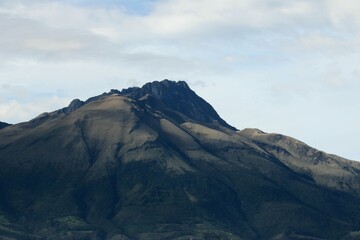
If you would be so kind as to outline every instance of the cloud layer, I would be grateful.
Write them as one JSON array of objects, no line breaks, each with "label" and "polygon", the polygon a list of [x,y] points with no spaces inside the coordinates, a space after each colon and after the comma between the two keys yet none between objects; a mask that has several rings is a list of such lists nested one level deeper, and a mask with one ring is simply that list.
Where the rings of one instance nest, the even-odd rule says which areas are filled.
[{"label": "cloud layer", "polygon": [[359,48],[360,2],[356,0],[343,1],[339,0],[302,0],[298,1],[278,0],[222,0],[183,0],[133,1],[121,0],[93,1],[0,0],[0,29],[2,33],[0,40],[0,120],[11,122],[25,121],[45,111],[50,111],[64,106],[73,98],[86,98],[114,88],[122,88],[131,85],[140,85],[148,81],[165,79],[185,80],[215,107],[223,117],[238,128],[257,127],[266,131],[279,132],[294,136],[318,148],[352,158],[360,159],[360,152],[356,144],[359,140],[360,130],[357,120],[360,116]]}]

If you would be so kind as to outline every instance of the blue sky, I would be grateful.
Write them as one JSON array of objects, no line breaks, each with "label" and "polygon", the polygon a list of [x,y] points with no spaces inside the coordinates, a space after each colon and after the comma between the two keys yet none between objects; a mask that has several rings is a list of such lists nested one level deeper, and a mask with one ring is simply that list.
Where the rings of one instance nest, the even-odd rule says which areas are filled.
[{"label": "blue sky", "polygon": [[161,79],[185,80],[197,93],[210,102],[224,119],[238,128],[255,127],[267,132],[277,132],[292,136],[322,150],[352,159],[360,160],[360,124],[360,80],[359,54],[360,46],[360,2],[356,0],[241,0],[161,0],[157,1],[125,0],[56,1],[38,0],[0,0],[0,66],[0,121],[15,123],[28,120],[43,112],[57,109],[67,105],[74,98],[86,99],[113,88],[125,88],[131,86],[140,86],[146,82]]},{"label": "blue sky", "polygon": [[111,8],[121,8],[125,10],[129,13],[131,14],[146,15],[150,13],[155,3],[159,1],[155,0],[146,0],[148,1],[140,0],[105,0],[101,1],[97,0],[64,0],[60,2],[65,2],[69,4],[76,5],[82,7],[86,7]]}]

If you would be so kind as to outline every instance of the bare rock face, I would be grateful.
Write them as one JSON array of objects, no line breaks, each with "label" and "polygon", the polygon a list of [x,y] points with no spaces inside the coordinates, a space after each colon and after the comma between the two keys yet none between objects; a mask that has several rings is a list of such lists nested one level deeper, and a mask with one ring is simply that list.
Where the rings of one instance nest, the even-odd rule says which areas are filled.
[{"label": "bare rock face", "polygon": [[268,134],[256,129],[237,130],[222,120],[211,106],[193,92],[185,82],[165,81],[148,83],[141,88],[132,88],[120,91],[114,90],[84,101],[74,100],[67,108],[42,115],[28,122],[6,127],[0,131],[0,238],[31,239],[255,239],[356,239],[360,225],[360,196],[359,185],[360,167],[358,163],[316,150],[293,138],[277,134]]},{"label": "bare rock face", "polygon": [[81,107],[85,104],[84,102],[78,99],[74,99],[69,105],[66,109],[65,112],[65,113],[69,113],[74,111]]},{"label": "bare rock face", "polygon": [[131,88],[122,90],[119,94],[133,98],[140,99],[146,95],[150,95],[159,100],[162,104],[165,107],[169,110],[183,114],[191,119],[207,124],[213,125],[217,124],[224,127],[228,128],[232,130],[237,130],[228,124],[222,119],[220,117],[210,104],[209,104],[190,89],[186,82],[183,81],[175,82],[167,80],[164,80],[160,82],[157,81],[145,84],[142,88]]}]

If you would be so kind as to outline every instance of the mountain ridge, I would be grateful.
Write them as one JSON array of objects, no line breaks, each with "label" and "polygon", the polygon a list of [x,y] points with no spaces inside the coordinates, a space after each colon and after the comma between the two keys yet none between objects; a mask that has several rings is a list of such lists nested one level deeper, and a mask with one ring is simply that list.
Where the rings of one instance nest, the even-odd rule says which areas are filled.
[{"label": "mountain ridge", "polygon": [[[85,101],[82,101],[78,99],[74,99],[69,105],[69,106],[58,110],[52,113],[63,113],[68,114],[77,109],[89,103],[97,100],[101,98],[115,94],[128,97],[139,100],[149,95],[158,100],[157,105],[159,101],[167,108],[172,111],[176,111],[181,113],[194,120],[214,126],[217,125],[234,130],[238,130],[224,121],[218,114],[213,107],[191,90],[185,81],[179,81],[177,82],[166,79],[161,81],[155,81],[144,84],[142,87],[132,87],[120,90],[112,89],[110,91],[94,97],[91,97]],[[150,104],[152,103],[148,102],[146,103]],[[43,114],[39,116],[44,116]]]}]

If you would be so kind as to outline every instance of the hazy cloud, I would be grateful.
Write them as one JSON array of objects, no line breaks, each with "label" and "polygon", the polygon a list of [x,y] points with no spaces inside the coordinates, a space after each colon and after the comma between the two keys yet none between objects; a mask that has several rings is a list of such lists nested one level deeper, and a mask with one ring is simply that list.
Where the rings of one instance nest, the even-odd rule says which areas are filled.
[{"label": "hazy cloud", "polygon": [[25,103],[16,100],[4,101],[0,99],[0,116],[6,116],[11,119],[15,122],[20,122],[25,120],[23,119],[29,120],[34,118],[44,112],[50,112],[68,105],[71,99],[61,98],[54,96],[42,98],[31,101]]}]

